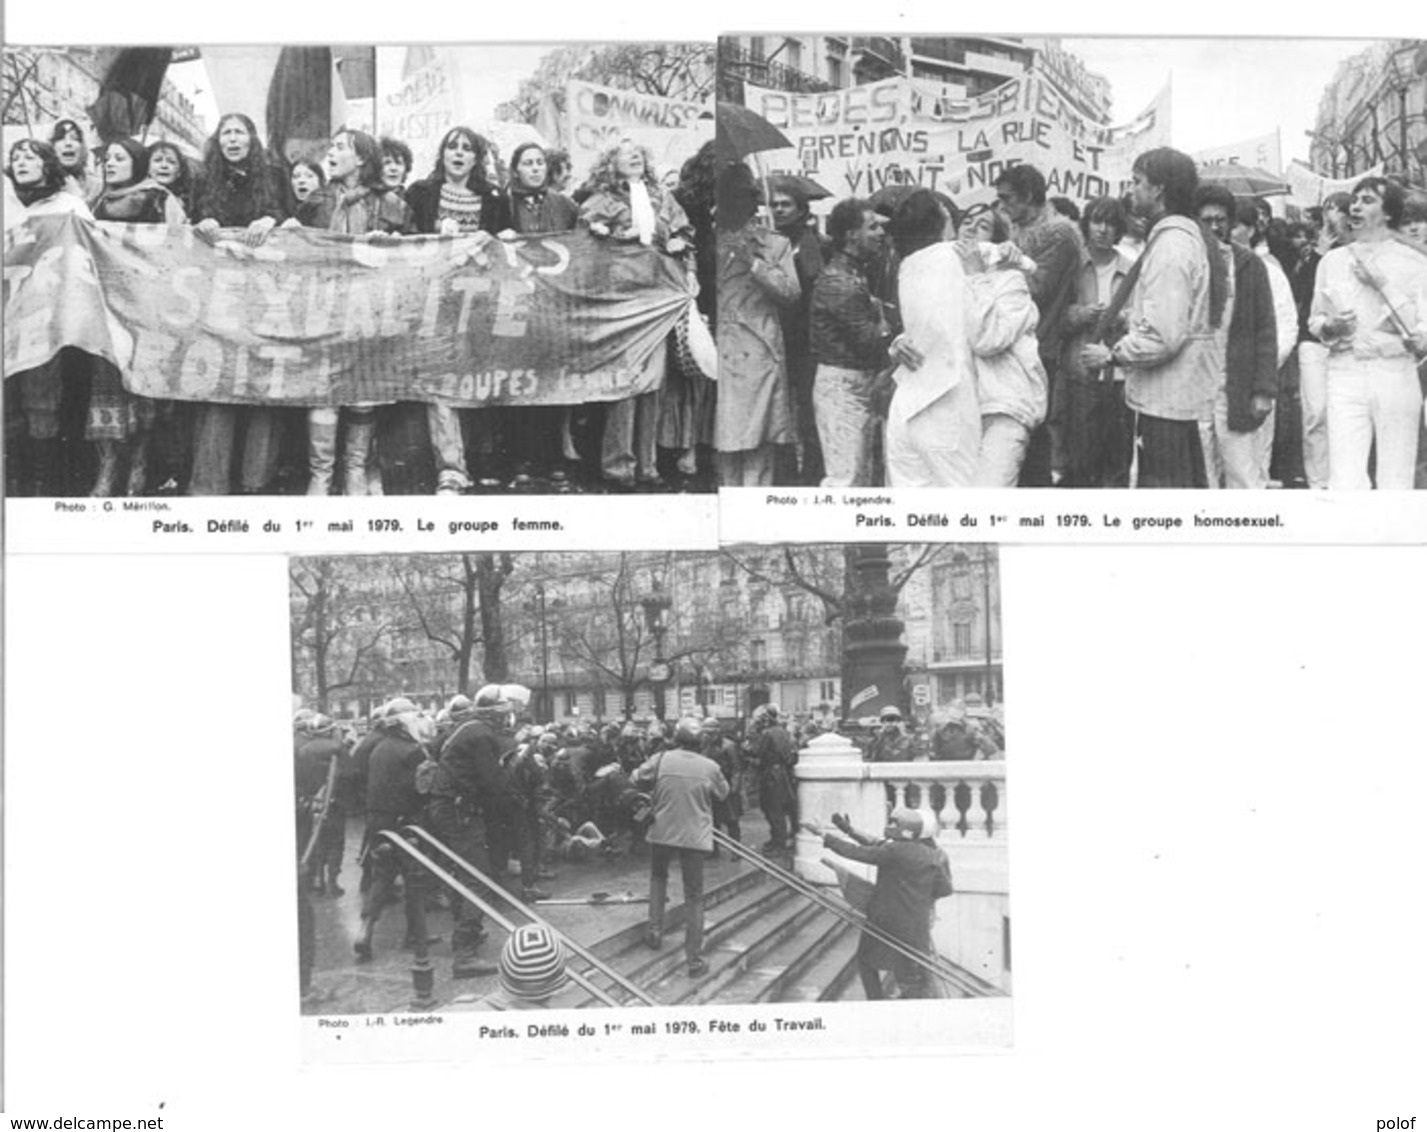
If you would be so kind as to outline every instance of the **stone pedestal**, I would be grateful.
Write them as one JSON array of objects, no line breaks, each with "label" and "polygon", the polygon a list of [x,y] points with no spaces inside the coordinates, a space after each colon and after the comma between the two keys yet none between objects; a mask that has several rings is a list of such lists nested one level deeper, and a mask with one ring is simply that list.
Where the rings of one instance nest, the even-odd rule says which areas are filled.
[{"label": "stone pedestal", "polygon": [[[861,751],[847,739],[833,732],[818,736],[799,752],[796,775],[799,819],[830,827],[833,813],[845,813],[854,827],[866,833],[880,834],[885,825],[886,811],[882,785],[867,781],[868,766],[863,760]],[[794,872],[812,883],[836,885],[836,876],[821,860],[826,853],[819,838],[799,829],[795,838]],[[848,860],[847,866],[866,876],[866,867]]]}]

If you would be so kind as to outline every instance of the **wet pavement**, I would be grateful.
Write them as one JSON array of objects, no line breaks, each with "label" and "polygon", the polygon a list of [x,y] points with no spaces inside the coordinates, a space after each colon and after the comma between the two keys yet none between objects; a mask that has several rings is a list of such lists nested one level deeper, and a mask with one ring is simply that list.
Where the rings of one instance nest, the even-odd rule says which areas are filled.
[{"label": "wet pavement", "polygon": [[[401,948],[407,930],[401,901],[387,906],[377,924],[371,961],[359,963],[351,948],[361,929],[358,857],[364,824],[360,817],[349,818],[341,881],[343,896],[312,895],[316,933],[316,953],[312,981],[318,999],[302,1007],[305,1014],[385,1013],[411,1008],[413,952]],[[586,947],[646,919],[649,884],[649,851],[641,850],[612,859],[598,857],[582,862],[552,861],[547,865],[557,876],[539,884],[554,899],[587,899],[602,892],[613,899],[601,904],[537,904],[534,909],[557,929]],[[450,945],[452,917],[443,907],[427,911],[428,935],[440,939],[429,948],[438,1005],[459,997],[485,994],[496,987],[495,975],[457,980],[452,978]],[[752,867],[724,855],[705,864],[706,891]],[[767,828],[760,814],[744,814],[741,840],[755,849],[767,840]],[[487,917],[488,938],[479,957],[496,964],[507,933]],[[675,906],[683,900],[677,866],[670,871],[670,906]],[[521,885],[515,873],[508,882],[517,895]],[[642,902],[620,902],[620,897],[640,898]],[[525,922],[518,914],[511,914],[516,923]]]}]

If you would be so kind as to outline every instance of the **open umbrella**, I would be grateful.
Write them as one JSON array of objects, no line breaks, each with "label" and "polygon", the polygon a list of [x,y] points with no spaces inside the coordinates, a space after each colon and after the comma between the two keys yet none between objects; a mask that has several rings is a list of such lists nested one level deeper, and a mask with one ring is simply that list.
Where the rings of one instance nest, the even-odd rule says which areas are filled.
[{"label": "open umbrella", "polygon": [[1291,187],[1281,178],[1261,168],[1229,163],[1220,163],[1203,166],[1199,170],[1199,178],[1201,182],[1220,184],[1236,196],[1263,196],[1287,194]]},{"label": "open umbrella", "polygon": [[786,136],[764,118],[748,108],[720,101],[716,109],[716,154],[720,162],[736,162],[751,154],[774,149],[789,148],[792,144]]},{"label": "open umbrella", "polygon": [[765,178],[765,188],[769,192],[785,189],[800,195],[805,201],[813,201],[832,197],[832,192],[811,178],[802,175],[786,174],[775,174]]}]

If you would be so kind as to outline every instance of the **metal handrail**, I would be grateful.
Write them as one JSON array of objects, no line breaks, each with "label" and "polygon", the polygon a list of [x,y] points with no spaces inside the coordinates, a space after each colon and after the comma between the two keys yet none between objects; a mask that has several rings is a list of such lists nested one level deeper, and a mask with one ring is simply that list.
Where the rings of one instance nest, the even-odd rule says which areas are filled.
[{"label": "metal handrail", "polygon": [[313,824],[307,844],[300,859],[301,876],[305,880],[309,877],[312,866],[312,859],[331,811],[340,759],[335,754],[330,761],[328,774],[325,786],[322,808]]},{"label": "metal handrail", "polygon": [[[526,904],[517,899],[501,886],[422,827],[408,824],[404,829],[414,833],[443,853],[479,883],[500,894],[501,898],[532,922],[542,925],[556,935],[570,951],[588,963],[612,982],[645,1005],[656,1006],[661,1004],[624,976],[598,958],[590,951],[551,925]],[[458,890],[508,931],[514,931],[513,922],[490,907],[489,903],[475,896],[462,885]],[[607,1005],[620,1005],[587,985],[571,971],[572,977]]]},{"label": "metal handrail", "polygon": [[716,844],[721,845],[781,883],[802,895],[847,924],[852,925],[927,971],[967,992],[981,997],[996,989],[938,956],[920,951],[871,923],[867,917],[844,903],[831,897],[800,877],[786,870],[716,829],[713,834]]},{"label": "metal handrail", "polygon": [[[513,932],[517,925],[499,912],[488,902],[477,896],[468,888],[409,842],[396,831],[383,829],[380,834],[465,898],[478,907],[509,932]],[[577,972],[569,971],[570,979],[607,1005],[616,1006],[621,1005]]]}]

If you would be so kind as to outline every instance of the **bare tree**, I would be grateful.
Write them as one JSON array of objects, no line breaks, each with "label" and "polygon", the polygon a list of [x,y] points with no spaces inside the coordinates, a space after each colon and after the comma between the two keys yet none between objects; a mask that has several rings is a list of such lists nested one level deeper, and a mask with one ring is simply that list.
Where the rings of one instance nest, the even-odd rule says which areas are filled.
[{"label": "bare tree", "polygon": [[499,117],[534,123],[543,100],[553,98],[557,112],[564,113],[566,83],[574,79],[665,97],[700,102],[711,97],[715,84],[715,63],[712,45],[701,43],[620,43],[602,46],[583,44],[559,48],[543,57],[534,74],[521,82],[516,97],[498,107]]},{"label": "bare tree", "polygon": [[408,608],[417,628],[430,641],[449,653],[456,673],[456,688],[464,690],[470,687],[472,663],[476,647],[484,640],[482,629],[483,621],[477,555],[463,554],[457,556],[410,556],[395,571],[407,601]]},{"label": "bare tree", "polygon": [[331,693],[368,683],[379,674],[377,668],[385,660],[384,645],[393,625],[389,610],[363,602],[360,589],[354,584],[362,567],[359,561],[329,558],[293,558],[289,573],[293,593],[292,632],[294,687],[303,684],[304,659],[310,660],[311,696],[318,710],[328,712]]},{"label": "bare tree", "polygon": [[60,103],[55,91],[41,80],[40,71],[42,61],[49,52],[35,48],[7,48],[0,57],[0,121],[7,125],[24,125],[33,129],[37,125],[47,126],[61,115]]},{"label": "bare tree", "polygon": [[[930,544],[910,549],[904,564],[884,577],[880,569],[868,569],[868,565],[887,553],[885,544],[851,544],[841,548],[841,554],[826,546],[800,547],[787,543],[780,554],[770,555],[750,550],[720,552],[748,576],[777,589],[795,587],[814,596],[822,605],[825,625],[840,627],[846,639],[849,630],[860,635],[893,627],[900,592],[917,573],[942,557],[950,548],[948,544]],[[849,713],[847,698],[852,692],[851,656],[845,644],[839,651],[844,716]]]},{"label": "bare tree", "polygon": [[642,681],[641,670],[652,656],[654,639],[646,624],[639,598],[635,564],[628,553],[621,552],[613,570],[593,582],[594,598],[588,606],[570,606],[551,627],[558,646],[566,656],[585,666],[596,679],[606,678],[620,690],[626,717],[632,714],[635,690]]},{"label": "bare tree", "polygon": [[[719,553],[752,578],[779,589],[792,585],[816,597],[823,605],[826,624],[832,625],[865,610],[870,603],[872,592],[858,567],[864,544],[852,544],[839,548],[816,546],[802,547],[786,544],[774,563],[761,563],[748,551],[723,550]],[[889,578],[890,592],[895,598],[917,572],[939,559],[948,549],[948,544],[928,544],[916,549],[904,566]],[[841,548],[840,558],[829,552]]]}]

